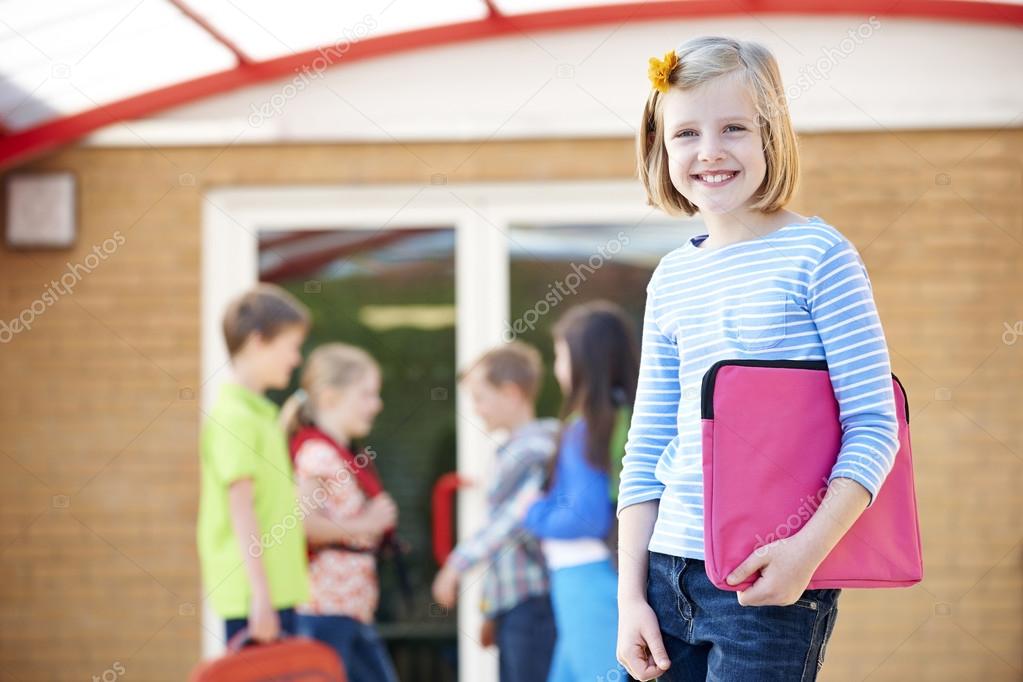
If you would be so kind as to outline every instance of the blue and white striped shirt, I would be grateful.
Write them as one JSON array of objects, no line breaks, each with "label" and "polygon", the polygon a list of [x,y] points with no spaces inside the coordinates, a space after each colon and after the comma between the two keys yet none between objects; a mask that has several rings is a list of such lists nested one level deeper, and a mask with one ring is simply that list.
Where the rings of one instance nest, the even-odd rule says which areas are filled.
[{"label": "blue and white striped shirt", "polygon": [[865,267],[855,247],[838,230],[814,216],[811,222],[786,226],[762,237],[713,249],[697,248],[706,236],[694,238],[662,259],[648,283],[638,391],[621,473],[618,509],[659,498],[659,513],[648,548],[654,552],[704,559],[702,453],[700,400],[702,377],[715,362],[724,359],[827,360],[844,433],[839,455],[829,479],[843,477],[857,481],[871,493],[871,504],[892,466],[898,446],[898,429],[888,350]]}]

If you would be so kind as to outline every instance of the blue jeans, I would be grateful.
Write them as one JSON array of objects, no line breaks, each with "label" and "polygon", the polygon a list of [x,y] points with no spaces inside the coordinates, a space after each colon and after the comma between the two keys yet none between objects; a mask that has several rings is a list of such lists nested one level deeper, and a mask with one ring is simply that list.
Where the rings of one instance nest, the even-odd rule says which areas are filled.
[{"label": "blue jeans", "polygon": [[621,682],[627,679],[624,669],[616,660],[617,621],[617,575],[608,559],[600,561],[557,569],[550,571],[551,595],[557,631],[557,638],[552,665],[546,682]]},{"label": "blue jeans", "polygon": [[548,595],[531,597],[495,617],[496,641],[499,651],[500,682],[542,682],[548,676],[557,635],[551,601]]},{"label": "blue jeans", "polygon": [[314,615],[298,614],[296,618],[296,634],[312,638],[331,646],[342,660],[349,682],[397,682],[397,676],[386,647],[373,626],[350,617],[337,615]]},{"label": "blue jeans", "polygon": [[[296,614],[293,608],[285,608],[277,611],[280,623],[280,627],[284,634],[295,634],[295,618]],[[247,617],[229,619],[225,620],[225,629],[226,639],[228,643],[235,634],[248,625],[248,621]]]},{"label": "blue jeans", "polygon": [[647,598],[658,619],[671,666],[659,679],[665,682],[703,680],[710,682],[731,682],[737,680],[753,682],[803,682],[815,680],[823,664],[825,649],[837,617],[837,603],[841,589],[806,590],[795,604],[788,606],[741,606],[734,592],[717,589],[705,574],[704,561],[649,552]]}]

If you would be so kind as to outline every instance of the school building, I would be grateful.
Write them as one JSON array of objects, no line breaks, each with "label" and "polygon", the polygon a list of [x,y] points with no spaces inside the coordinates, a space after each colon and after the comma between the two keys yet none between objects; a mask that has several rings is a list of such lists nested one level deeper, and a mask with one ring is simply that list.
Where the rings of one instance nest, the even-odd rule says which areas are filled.
[{"label": "school building", "polygon": [[[457,369],[513,331],[551,357],[549,325],[572,304],[601,297],[619,302],[640,322],[649,275],[662,255],[704,230],[701,219],[674,220],[647,207],[635,174],[634,134],[648,90],[647,60],[703,33],[763,42],[778,57],[800,143],[803,176],[792,210],[824,218],[855,242],[867,266],[896,372],[908,391],[925,565],[924,582],[907,590],[846,590],[821,679],[831,682],[902,680],[1019,680],[1023,672],[1023,168],[1023,3],[960,0],[772,0],[723,4],[694,0],[594,5],[574,0],[476,0],[255,4],[192,0],[92,1],[64,5],[16,0],[0,5],[0,162],[4,243],[0,249],[0,483],[0,680],[183,680],[201,657],[221,651],[220,625],[205,606],[195,547],[199,424],[228,367],[218,325],[226,300],[258,281],[278,282],[311,306],[314,323],[309,345],[339,339],[368,348],[384,368],[384,408],[371,439],[382,475],[402,508],[401,535],[410,543],[411,604],[402,600],[392,568],[383,564],[380,625],[404,680],[496,681],[496,654],[479,646],[478,580],[472,581],[455,614],[436,609],[428,593],[434,572],[431,488],[445,472],[484,477],[492,451],[455,380]],[[478,485],[458,494],[458,534],[478,525],[484,500]],[[539,412],[554,415],[559,397],[548,375]]]}]

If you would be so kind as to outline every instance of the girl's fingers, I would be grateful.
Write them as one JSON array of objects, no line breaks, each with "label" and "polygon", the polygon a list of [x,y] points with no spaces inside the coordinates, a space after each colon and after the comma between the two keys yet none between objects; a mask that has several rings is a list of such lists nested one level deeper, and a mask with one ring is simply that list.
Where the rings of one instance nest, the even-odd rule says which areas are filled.
[{"label": "girl's fingers", "polygon": [[762,594],[765,589],[764,581],[761,579],[753,583],[753,585],[745,590],[736,593],[739,604],[743,606],[754,606],[761,605],[763,600]]},{"label": "girl's fingers", "polygon": [[670,665],[670,660],[667,654],[659,628],[655,628],[642,634],[646,644],[646,649],[648,650],[654,666],[660,672],[667,669]]},{"label": "girl's fingers", "polygon": [[660,648],[660,654],[655,654],[651,647],[641,641],[633,645],[629,653],[620,661],[632,677],[642,681],[652,680],[661,675],[670,666],[662,644],[658,641]]},{"label": "girl's fingers", "polygon": [[631,664],[626,666],[627,670],[632,677],[643,682],[655,679],[664,672],[650,660],[636,659]]},{"label": "girl's fingers", "polygon": [[756,550],[731,573],[727,576],[726,581],[729,585],[736,585],[743,582],[770,562],[770,558],[767,553]]},{"label": "girl's fingers", "polygon": [[641,644],[635,644],[623,650],[619,648],[619,652],[616,657],[618,661],[633,678],[641,679],[637,674],[642,671],[645,664],[643,660],[643,648]]}]

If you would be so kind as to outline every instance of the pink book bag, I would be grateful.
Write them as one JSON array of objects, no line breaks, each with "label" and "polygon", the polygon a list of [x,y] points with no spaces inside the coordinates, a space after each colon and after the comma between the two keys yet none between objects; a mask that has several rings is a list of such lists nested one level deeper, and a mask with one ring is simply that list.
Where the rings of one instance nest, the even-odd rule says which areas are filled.
[{"label": "pink book bag", "polygon": [[[722,360],[711,367],[704,376],[701,395],[704,490],[705,569],[710,580],[720,589],[735,591],[747,589],[754,580],[730,587],[724,579],[757,548],[796,533],[819,507],[840,448],[842,433],[838,408],[825,361],[761,360]],[[814,573],[807,588],[875,588],[912,586],[923,578],[923,565],[908,423],[908,401],[900,381],[893,375],[900,443],[893,468],[876,497]]]}]

